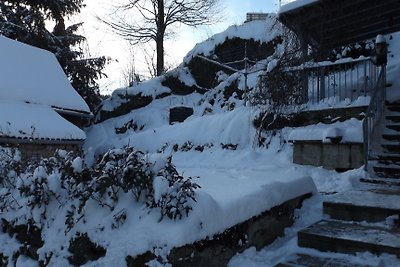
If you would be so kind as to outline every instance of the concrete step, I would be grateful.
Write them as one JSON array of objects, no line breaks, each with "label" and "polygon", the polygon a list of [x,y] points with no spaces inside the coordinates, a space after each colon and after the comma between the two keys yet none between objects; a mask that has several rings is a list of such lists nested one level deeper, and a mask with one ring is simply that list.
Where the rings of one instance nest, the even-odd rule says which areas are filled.
[{"label": "concrete step", "polygon": [[323,204],[324,213],[330,215],[332,219],[337,219],[351,221],[367,221],[372,222],[383,221],[389,216],[400,214],[400,195],[395,194],[399,192],[385,190],[379,189],[368,191],[355,190],[333,195],[327,197]]},{"label": "concrete step", "polygon": [[389,111],[398,112],[400,112],[400,104],[398,103],[389,103],[391,104],[387,104],[386,107]]},{"label": "concrete step", "polygon": [[373,177],[369,177],[371,178],[360,178],[360,182],[367,184],[375,185],[392,186],[400,187],[400,179],[392,178]]},{"label": "concrete step", "polygon": [[[385,153],[378,155],[377,154],[376,158],[379,162],[389,162],[390,164],[395,163],[399,163],[400,165],[400,155],[396,154],[392,154]],[[388,163],[384,163],[386,164]]]},{"label": "concrete step", "polygon": [[400,134],[384,134],[382,135],[383,139],[384,139],[388,141],[395,141],[400,142]]},{"label": "concrete step", "polygon": [[373,169],[376,175],[376,176],[380,177],[391,178],[400,178],[400,166],[394,164],[386,165],[381,165],[381,164],[377,166],[373,166]]},{"label": "concrete step", "polygon": [[392,115],[384,117],[386,118],[386,120],[397,123],[400,123],[400,115],[398,116],[395,115]]},{"label": "concrete step", "polygon": [[388,253],[400,256],[400,233],[398,232],[380,227],[350,222],[327,220],[322,220],[312,225],[305,229],[298,232],[298,245],[301,247],[307,247],[316,249],[322,251],[328,251],[353,254],[360,252],[368,251],[375,254]]},{"label": "concrete step", "polygon": [[350,267],[348,266],[355,267],[371,267],[365,264],[361,265],[354,263],[346,258],[339,258],[323,257],[305,254],[294,254],[289,256],[288,260],[282,263],[275,265],[275,267],[322,267],[320,266],[327,267]]},{"label": "concrete step", "polygon": [[382,144],[382,148],[383,148],[385,152],[395,154],[400,154],[400,144]]},{"label": "concrete step", "polygon": [[397,132],[400,132],[400,124],[388,124],[387,123],[386,128],[393,130]]}]

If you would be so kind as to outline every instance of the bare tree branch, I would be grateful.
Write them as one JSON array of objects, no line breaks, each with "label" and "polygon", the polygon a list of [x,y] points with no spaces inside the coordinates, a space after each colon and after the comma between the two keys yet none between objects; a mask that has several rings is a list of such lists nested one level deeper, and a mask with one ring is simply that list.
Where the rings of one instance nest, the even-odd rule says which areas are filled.
[{"label": "bare tree branch", "polygon": [[209,25],[218,22],[221,18],[220,13],[219,0],[126,0],[127,4],[122,4],[114,8],[111,18],[97,18],[104,23],[115,33],[135,45],[151,42],[155,42],[156,46],[157,67],[156,74],[161,75],[164,71],[164,41],[177,31],[171,25],[186,25],[192,27],[203,25]]}]

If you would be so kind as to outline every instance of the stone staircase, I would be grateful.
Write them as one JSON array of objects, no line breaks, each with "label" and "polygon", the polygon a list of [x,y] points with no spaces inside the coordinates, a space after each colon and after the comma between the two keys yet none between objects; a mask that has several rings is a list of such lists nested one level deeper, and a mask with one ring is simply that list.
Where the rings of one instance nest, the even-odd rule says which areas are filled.
[{"label": "stone staircase", "polygon": [[361,180],[364,182],[387,183],[386,182],[396,183],[395,179],[400,178],[400,102],[393,103],[386,103],[386,106],[384,114],[384,119],[382,122],[380,131],[381,135],[378,140],[379,146],[374,149],[374,157],[372,161],[370,161],[372,168],[369,172],[372,174],[370,178]]},{"label": "stone staircase", "polygon": [[[400,228],[399,224],[400,206],[400,103],[386,103],[385,119],[381,123],[382,129],[377,147],[374,152],[375,158],[370,162],[371,170],[371,177],[360,179],[362,183],[359,188],[335,195],[327,196],[323,203],[323,210],[326,218],[298,232],[298,243],[299,247],[312,248],[324,252],[334,252],[352,254],[359,252],[369,252],[376,254],[389,253],[400,257]],[[283,267],[316,266],[358,266],[345,259],[332,258],[328,256],[324,257],[304,254],[296,254],[276,266]],[[392,216],[392,223],[386,223],[388,216]]]}]

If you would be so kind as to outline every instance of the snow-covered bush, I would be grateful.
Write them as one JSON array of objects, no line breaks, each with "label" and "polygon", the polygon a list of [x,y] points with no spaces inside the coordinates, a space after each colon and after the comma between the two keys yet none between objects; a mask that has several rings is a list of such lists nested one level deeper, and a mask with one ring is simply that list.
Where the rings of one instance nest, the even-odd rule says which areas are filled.
[{"label": "snow-covered bush", "polygon": [[165,216],[171,219],[180,219],[184,216],[187,216],[192,209],[191,202],[195,201],[195,189],[201,187],[197,184],[192,182],[191,177],[186,179],[178,173],[172,162],[172,158],[169,157],[163,168],[159,170],[159,171],[153,182],[153,199],[150,198],[151,201],[147,203],[150,207],[159,207],[161,212],[160,221]]},{"label": "snow-covered bush", "polygon": [[184,216],[188,216],[190,210],[192,209],[191,204],[195,199],[195,189],[200,187],[195,183],[193,183],[190,177],[186,179],[178,173],[172,162],[171,157],[159,160],[164,162],[163,167],[156,167],[161,165],[150,161],[143,152],[137,151],[130,147],[126,147],[122,149],[113,149],[106,153],[96,167],[97,179],[96,177],[94,196],[103,206],[109,206],[112,210],[118,201],[118,197],[121,192],[130,193],[134,196],[135,201],[144,201],[147,207],[160,210],[160,221],[166,216],[171,219],[180,219]]},{"label": "snow-covered bush", "polygon": [[75,153],[60,150],[52,157],[29,163],[18,173],[9,168],[19,163],[18,158],[8,155],[9,161],[1,160],[0,208],[1,212],[16,211],[22,211],[14,213],[16,217],[10,219],[14,222],[24,223],[32,219],[39,228],[47,219],[47,207],[53,203],[66,209],[65,228],[66,232],[70,231],[78,221],[85,217],[85,206],[89,200],[95,201],[102,207],[108,207],[112,212],[118,203],[119,198],[124,195],[133,196],[132,201],[144,203],[149,209],[154,209],[160,211],[160,220],[166,216],[171,219],[180,219],[184,216],[187,216],[192,208],[191,204],[195,201],[195,189],[199,187],[197,184],[193,183],[190,177],[186,179],[181,176],[171,162],[171,158],[161,158],[151,163],[147,155],[130,147],[126,147],[122,149],[113,149],[106,153],[93,169],[88,169],[85,165],[84,160]]},{"label": "snow-covered bush", "polygon": [[[53,157],[38,160],[25,163],[23,169],[19,157],[10,158],[9,162],[2,160],[1,166],[2,180],[7,182],[1,184],[0,199],[0,210],[4,212],[21,210],[19,217],[14,217],[14,221],[19,221],[22,223],[32,219],[38,227],[47,219],[46,213],[47,207],[52,201],[57,202],[59,206],[63,206],[68,205],[70,200],[77,200],[81,201],[80,210],[89,198],[91,194],[90,190],[91,172],[83,166],[83,160],[75,153],[58,150]],[[18,171],[12,170],[15,166],[19,167]]]},{"label": "snow-covered bush", "polygon": [[[159,214],[160,221],[166,217],[172,220],[177,220],[189,215],[195,201],[195,189],[200,186],[192,182],[191,178],[185,178],[178,173],[171,159],[160,154],[149,156],[130,147],[109,150],[92,169],[87,168],[83,158],[76,153],[60,150],[52,157],[22,164],[17,152],[8,149],[0,161],[0,228],[18,241],[15,251],[7,254],[6,260],[11,262],[13,257],[22,254],[35,260],[39,260],[46,264],[53,256],[52,244],[47,244],[43,236],[55,229],[59,233],[65,235],[65,240],[60,239],[61,249],[66,249],[74,255],[68,258],[70,264],[75,264],[76,259],[74,244],[79,243],[79,236],[87,236],[87,243],[96,244],[90,241],[89,234],[83,231],[85,224],[93,223],[92,218],[93,212],[98,212],[108,218],[98,225],[99,231],[110,229],[117,231],[125,222],[132,213],[143,212],[132,207],[146,207],[149,213]],[[15,235],[18,229],[37,229],[36,244],[31,239],[27,241]],[[140,205],[130,205],[130,201]],[[106,253],[102,249],[100,257]]]},{"label": "snow-covered bush", "polygon": [[10,148],[0,147],[0,187],[4,187],[8,185],[13,182],[14,177],[20,172],[21,168],[21,155],[19,150],[14,148]]},{"label": "snow-covered bush", "polygon": [[[114,202],[118,202],[118,195],[121,189],[125,193],[131,192],[137,201],[139,201],[142,195],[148,195],[147,191],[151,191],[152,181],[154,174],[150,162],[146,161],[143,153],[130,147],[126,147],[123,149],[114,149],[107,152],[102,158],[96,167],[97,176],[95,190],[98,194],[99,200],[104,199],[108,199]],[[104,204],[112,207],[113,203],[104,203]]]}]

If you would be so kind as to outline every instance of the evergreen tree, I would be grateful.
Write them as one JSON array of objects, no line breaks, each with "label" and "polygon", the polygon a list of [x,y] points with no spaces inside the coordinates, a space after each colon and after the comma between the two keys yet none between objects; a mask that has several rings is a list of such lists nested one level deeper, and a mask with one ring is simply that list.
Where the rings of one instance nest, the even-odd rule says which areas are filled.
[{"label": "evergreen tree", "polygon": [[[98,85],[96,80],[104,75],[102,71],[107,61],[106,57],[90,58],[85,58],[83,51],[79,46],[85,41],[85,37],[76,33],[82,23],[76,24],[66,27],[64,21],[66,17],[79,13],[83,5],[83,0],[4,0],[0,2],[0,34],[12,39],[53,52],[70,80],[72,85],[88,104],[92,110],[99,104],[101,100]],[[54,29],[50,30],[46,28],[46,21],[52,21],[56,23]]]}]

